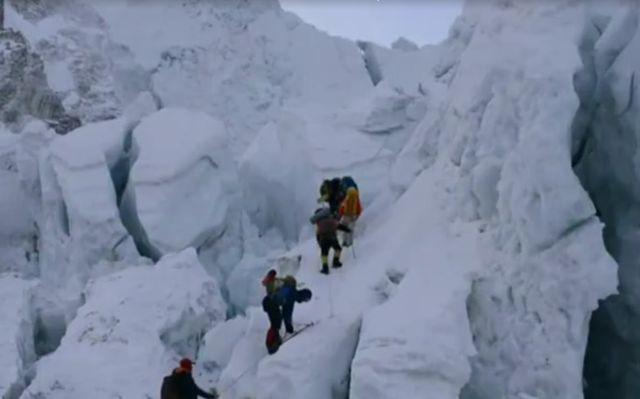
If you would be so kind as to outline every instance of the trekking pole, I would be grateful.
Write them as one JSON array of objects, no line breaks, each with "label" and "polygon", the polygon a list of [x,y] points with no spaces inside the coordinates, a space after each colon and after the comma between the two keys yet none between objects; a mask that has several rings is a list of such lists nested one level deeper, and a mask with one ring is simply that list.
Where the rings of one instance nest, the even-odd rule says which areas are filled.
[{"label": "trekking pole", "polygon": [[354,259],[357,259],[355,248],[354,241],[352,241],[351,246],[352,251]]}]

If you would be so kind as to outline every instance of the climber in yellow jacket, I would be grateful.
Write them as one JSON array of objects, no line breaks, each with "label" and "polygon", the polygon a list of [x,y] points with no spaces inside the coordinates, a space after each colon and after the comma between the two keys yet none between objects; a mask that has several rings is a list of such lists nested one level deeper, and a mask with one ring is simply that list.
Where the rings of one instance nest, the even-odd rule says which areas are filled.
[{"label": "climber in yellow jacket", "polygon": [[355,224],[362,212],[362,206],[359,197],[359,193],[357,189],[353,187],[347,188],[346,196],[339,209],[339,214],[341,218],[341,223],[349,228],[350,232],[344,232],[342,245],[345,247],[350,247],[353,243],[353,231],[355,227]]}]

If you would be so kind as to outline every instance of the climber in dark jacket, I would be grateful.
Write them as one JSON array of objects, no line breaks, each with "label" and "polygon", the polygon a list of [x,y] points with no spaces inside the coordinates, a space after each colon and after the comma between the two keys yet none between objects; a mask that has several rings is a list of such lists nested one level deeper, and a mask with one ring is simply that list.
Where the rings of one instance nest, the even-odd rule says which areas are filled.
[{"label": "climber in dark jacket", "polygon": [[310,218],[310,222],[316,225],[316,238],[321,250],[322,269],[320,273],[329,274],[328,259],[330,249],[334,249],[334,253],[332,265],[335,269],[341,267],[340,257],[342,249],[338,241],[337,232],[339,230],[349,233],[352,231],[347,226],[340,224],[331,210],[326,208],[321,208],[316,210],[315,214]]},{"label": "climber in dark jacket", "polygon": [[276,271],[272,269],[267,274],[262,282],[267,289],[267,293],[262,302],[263,310],[268,314],[270,325],[266,338],[266,344],[269,355],[275,353],[283,342],[279,332],[283,321],[284,321],[286,332],[290,334],[294,333],[292,317],[295,303],[300,303],[309,301],[312,296],[312,292],[308,289],[297,290],[297,279],[289,275],[283,278],[278,278]]},{"label": "climber in dark jacket", "polygon": [[196,399],[199,397],[210,399],[217,399],[218,395],[214,388],[213,393],[208,393],[198,387],[194,380],[192,375],[193,363],[190,359],[185,358],[180,361],[180,367],[176,368],[171,375],[164,378],[161,390],[161,399]]}]

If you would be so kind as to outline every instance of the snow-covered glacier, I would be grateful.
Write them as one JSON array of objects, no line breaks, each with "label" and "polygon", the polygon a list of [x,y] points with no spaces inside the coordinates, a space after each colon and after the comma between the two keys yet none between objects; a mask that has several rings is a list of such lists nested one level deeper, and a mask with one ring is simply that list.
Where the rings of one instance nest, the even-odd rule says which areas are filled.
[{"label": "snow-covered glacier", "polygon": [[[402,38],[390,47],[330,36],[282,9],[277,1],[214,2],[203,0],[175,2],[59,0],[48,2],[4,1],[0,37],[0,283],[3,375],[0,396],[4,399],[157,398],[162,379],[183,355],[197,360],[194,377],[204,387],[216,386],[222,398],[447,398],[480,399],[635,398],[640,391],[637,350],[640,304],[636,290],[637,107],[635,103],[639,9],[632,3],[502,0],[468,1],[443,43],[421,47]],[[316,208],[322,178],[354,176],[365,210],[355,229],[355,246],[342,251],[343,268],[320,275],[320,256],[309,217]],[[263,276],[271,267],[313,291],[312,300],[295,306],[294,325],[302,330],[271,357],[263,344],[269,320],[260,307]]]}]

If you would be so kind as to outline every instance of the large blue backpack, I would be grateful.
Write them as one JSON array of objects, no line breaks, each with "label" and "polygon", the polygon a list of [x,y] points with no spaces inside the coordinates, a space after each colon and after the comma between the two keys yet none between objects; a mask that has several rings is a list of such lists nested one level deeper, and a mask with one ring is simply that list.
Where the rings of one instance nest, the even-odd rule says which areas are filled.
[{"label": "large blue backpack", "polygon": [[349,188],[354,188],[358,191],[358,187],[354,179],[350,176],[344,176],[341,181],[342,186],[344,191],[346,192]]}]

